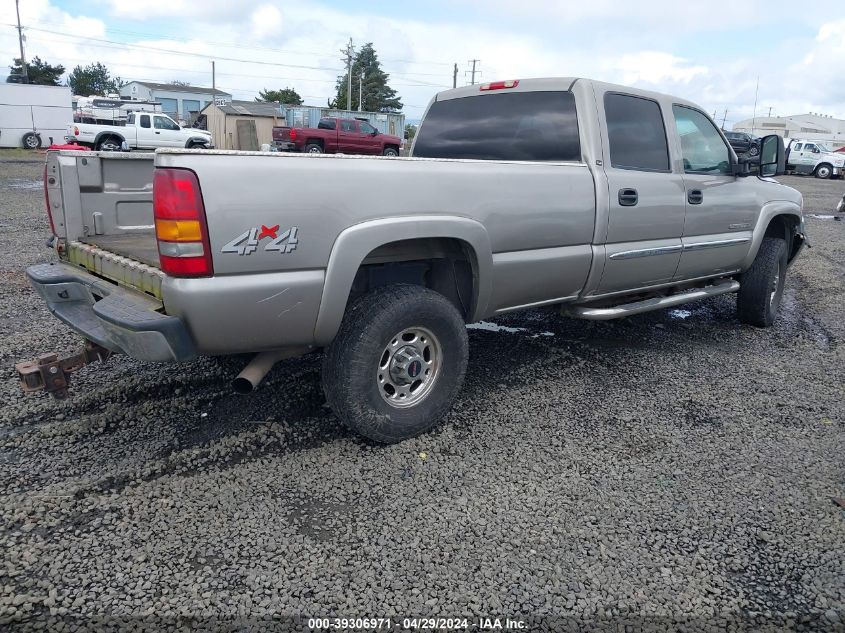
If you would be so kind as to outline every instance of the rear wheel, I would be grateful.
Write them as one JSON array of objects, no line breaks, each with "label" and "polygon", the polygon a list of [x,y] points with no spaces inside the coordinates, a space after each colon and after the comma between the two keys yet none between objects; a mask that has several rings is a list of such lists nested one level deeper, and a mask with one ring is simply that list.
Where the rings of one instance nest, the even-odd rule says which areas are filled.
[{"label": "rear wheel", "polygon": [[29,150],[33,150],[37,149],[41,147],[41,141],[40,136],[32,132],[28,132],[22,136],[22,144],[24,148]]},{"label": "rear wheel", "polygon": [[752,156],[753,157],[758,155],[759,153],[759,148],[756,144],[752,144],[748,151],[748,155]]},{"label": "rear wheel", "polygon": [[394,443],[420,434],[435,426],[451,405],[463,382],[468,356],[468,341],[464,320],[454,305],[441,294],[420,286],[400,284],[380,288],[357,299],[348,309],[338,334],[326,351],[323,363],[323,388],[330,407],[347,426],[370,439],[384,443]]},{"label": "rear wheel", "polygon": [[305,147],[305,153],[315,154],[319,154],[323,153],[323,147],[318,143],[308,143]]},{"label": "rear wheel", "polygon": [[96,148],[97,151],[120,151],[121,147],[121,141],[115,137],[107,137],[102,139],[97,143]]},{"label": "rear wheel", "polygon": [[738,317],[741,322],[759,327],[768,327],[773,324],[782,298],[787,267],[787,246],[783,238],[765,237],[752,265],[740,278],[740,288],[737,299],[737,307]]},{"label": "rear wheel", "polygon": [[832,166],[828,164],[824,163],[817,166],[815,170],[814,174],[816,178],[825,179],[829,179],[832,174]]}]

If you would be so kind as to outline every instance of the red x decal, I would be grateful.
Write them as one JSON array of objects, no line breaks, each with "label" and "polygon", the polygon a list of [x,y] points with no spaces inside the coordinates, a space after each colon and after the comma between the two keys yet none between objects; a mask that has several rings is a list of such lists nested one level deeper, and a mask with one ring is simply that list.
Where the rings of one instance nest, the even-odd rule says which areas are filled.
[{"label": "red x decal", "polygon": [[262,224],[260,233],[257,239],[260,240],[265,237],[277,238],[277,232],[280,226],[279,224],[272,227],[268,227]]}]

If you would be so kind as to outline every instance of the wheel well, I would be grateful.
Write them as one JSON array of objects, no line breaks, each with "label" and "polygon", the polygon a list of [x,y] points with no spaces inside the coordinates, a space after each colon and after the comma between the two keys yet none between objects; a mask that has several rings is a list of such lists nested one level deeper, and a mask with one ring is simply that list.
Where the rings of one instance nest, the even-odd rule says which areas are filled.
[{"label": "wheel well", "polygon": [[121,135],[113,132],[103,132],[95,139],[95,144],[98,144],[103,141],[107,139],[114,139],[121,143],[125,140]]},{"label": "wheel well", "polygon": [[350,292],[349,301],[378,287],[399,283],[408,283],[427,287],[443,295],[452,302],[466,319],[470,318],[475,308],[477,288],[477,265],[474,251],[470,245],[462,240],[450,238],[423,238],[397,241],[382,245],[370,252],[358,268]]},{"label": "wheel well", "polygon": [[324,147],[324,143],[322,139],[316,138],[310,138],[306,140],[305,145],[312,144],[316,144],[322,146],[320,147]]},{"label": "wheel well", "polygon": [[800,245],[799,241],[796,237],[798,230],[798,218],[792,215],[777,215],[771,219],[766,229],[765,236],[770,237],[782,238],[786,241],[790,262],[795,255]]}]

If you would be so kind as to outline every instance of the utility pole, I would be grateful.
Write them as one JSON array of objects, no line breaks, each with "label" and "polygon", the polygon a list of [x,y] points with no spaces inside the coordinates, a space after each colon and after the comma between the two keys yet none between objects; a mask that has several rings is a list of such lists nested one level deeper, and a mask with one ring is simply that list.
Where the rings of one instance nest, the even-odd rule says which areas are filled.
[{"label": "utility pole", "polygon": [[471,73],[471,85],[475,85],[475,77],[477,73],[481,75],[481,71],[476,71],[476,64],[482,60],[476,59],[472,59],[467,62],[472,64]]},{"label": "utility pole", "polygon": [[351,36],[345,49],[341,49],[340,51],[345,57],[347,68],[348,85],[347,86],[347,111],[351,110],[351,101],[352,79],[351,69],[354,52],[354,48]]},{"label": "utility pole", "polygon": [[212,69],[212,86],[213,90],[216,90],[216,74],[215,61],[213,60],[211,61]]},{"label": "utility pole", "polygon": [[724,112],[722,124],[721,127],[723,131],[724,129],[724,128],[728,111],[727,108],[726,108]]},{"label": "utility pole", "polygon": [[768,111],[768,115],[769,119],[771,117],[771,113],[773,108],[771,107],[769,107]]},{"label": "utility pole", "polygon": [[752,123],[751,136],[754,137],[754,130],[756,122],[756,112],[758,96],[759,86],[759,74],[757,78],[755,90],[755,96],[753,116]]},{"label": "utility pole", "polygon": [[23,41],[23,35],[19,11],[19,0],[16,0],[17,28],[19,36],[19,43],[22,69],[25,83],[29,83],[28,78],[28,70],[25,55]]},{"label": "utility pole", "polygon": [[363,81],[364,75],[362,72],[359,76],[359,103],[358,110],[359,112],[363,111],[362,108],[363,86]]},{"label": "utility pole", "polygon": [[454,64],[453,75],[453,88],[456,88],[457,77],[458,71],[458,64],[456,63]]}]

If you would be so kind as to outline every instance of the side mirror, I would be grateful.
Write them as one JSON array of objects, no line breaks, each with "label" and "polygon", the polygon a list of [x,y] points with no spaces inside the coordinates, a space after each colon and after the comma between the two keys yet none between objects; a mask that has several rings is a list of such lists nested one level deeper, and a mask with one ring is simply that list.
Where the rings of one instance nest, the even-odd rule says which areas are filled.
[{"label": "side mirror", "polygon": [[759,177],[774,177],[785,173],[785,154],[783,140],[779,135],[769,135],[761,139],[760,148],[760,159],[758,173]]}]

